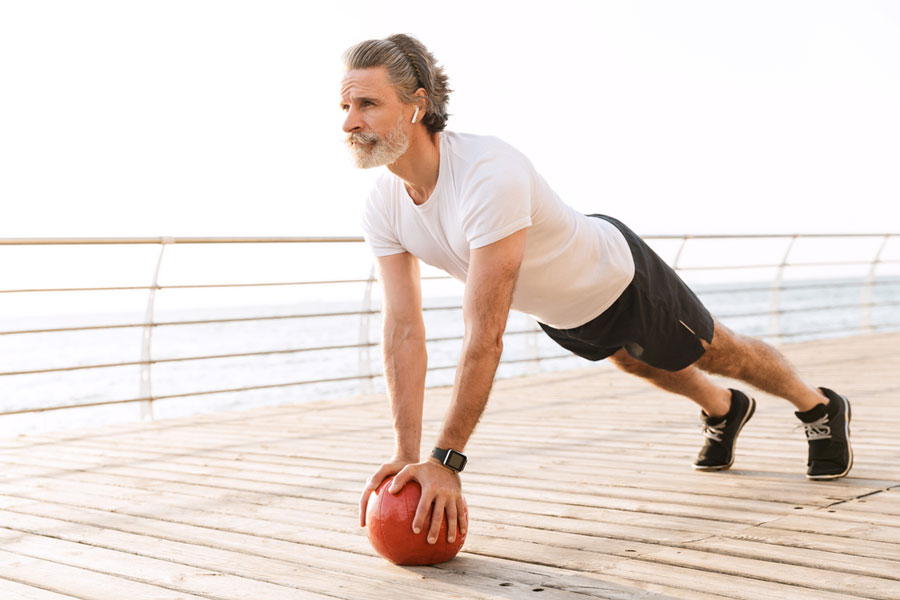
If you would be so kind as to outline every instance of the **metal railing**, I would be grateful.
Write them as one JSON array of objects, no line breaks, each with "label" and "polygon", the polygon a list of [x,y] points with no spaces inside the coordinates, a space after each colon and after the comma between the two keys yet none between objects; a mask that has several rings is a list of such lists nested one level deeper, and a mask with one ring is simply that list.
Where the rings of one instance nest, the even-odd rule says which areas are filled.
[{"label": "metal railing", "polygon": [[[124,323],[11,329],[0,331],[0,337],[122,329],[141,329],[140,360],[21,369],[6,369],[0,356],[0,379],[43,374],[55,374],[122,367],[138,367],[140,371],[139,393],[137,397],[22,408],[8,411],[0,402],[0,416],[122,404],[138,404],[141,418],[153,418],[153,403],[160,400],[341,382],[359,382],[359,392],[371,392],[379,373],[372,370],[372,349],[380,344],[371,334],[371,319],[381,311],[372,304],[375,273],[373,268],[367,278],[327,279],[296,281],[163,285],[160,278],[167,249],[174,245],[269,244],[360,244],[363,240],[357,237],[161,237],[157,238],[98,238],[0,239],[0,252],[8,246],[100,246],[145,245],[160,246],[148,285],[133,286],[27,287],[0,290],[0,295],[133,291],[147,292],[143,319]],[[772,272],[769,281],[751,285],[746,283],[706,290],[704,298],[719,294],[766,293],[770,296],[768,309],[715,314],[721,320],[760,317],[768,318],[768,336],[777,342],[801,336],[832,335],[853,331],[872,332],[900,327],[900,321],[875,323],[872,319],[872,309],[900,306],[897,298],[875,301],[873,293],[881,268],[900,263],[900,259],[885,257],[885,251],[892,240],[900,240],[900,233],[877,234],[661,235],[644,237],[650,243],[677,243],[677,249],[670,264],[683,275],[716,271],[735,272],[768,270]],[[266,349],[249,352],[228,352],[164,358],[153,358],[153,335],[160,328],[180,326],[191,327],[229,323],[257,323],[282,320],[324,319],[340,317],[359,317],[359,337],[356,343]],[[359,310],[205,319],[157,320],[156,297],[161,291],[240,288],[271,288],[289,286],[332,286],[340,284],[362,285],[364,290]],[[153,366],[177,363],[310,353],[342,350],[358,352],[358,371],[350,375],[166,394],[154,393]],[[754,240],[784,241],[786,247],[777,260],[735,264],[685,264],[685,254],[690,245],[709,241],[744,242]],[[852,240],[870,240],[876,250],[869,257],[850,260],[791,260],[799,241],[818,239],[845,242]],[[854,309],[863,310],[866,316],[861,325],[787,333],[782,330],[782,317],[794,313]],[[842,288],[861,288],[860,301],[805,307],[783,307],[783,294],[800,290],[837,289]],[[785,285],[785,274],[790,268],[863,267],[866,273],[860,282],[810,281],[789,286]],[[533,324],[529,327],[507,331],[506,336],[529,336],[530,356],[503,360],[504,364],[527,363],[540,370],[541,362],[572,356],[562,351],[542,352],[536,338],[539,329]],[[424,306],[425,313],[461,310],[461,302],[446,306]],[[461,336],[428,337],[428,344],[459,341]],[[428,366],[430,372],[455,368],[455,363]],[[449,279],[442,275],[426,275],[423,280]],[[889,285],[900,284],[898,277],[880,282]]]}]

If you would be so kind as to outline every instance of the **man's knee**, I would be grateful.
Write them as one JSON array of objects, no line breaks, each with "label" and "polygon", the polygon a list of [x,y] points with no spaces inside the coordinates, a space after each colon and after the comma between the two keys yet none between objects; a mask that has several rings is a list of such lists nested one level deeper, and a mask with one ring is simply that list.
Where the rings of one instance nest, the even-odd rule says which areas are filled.
[{"label": "man's knee", "polygon": [[742,341],[739,336],[715,320],[713,338],[711,343],[702,342],[706,351],[693,365],[708,372],[733,377],[740,375],[745,361],[741,349]]}]

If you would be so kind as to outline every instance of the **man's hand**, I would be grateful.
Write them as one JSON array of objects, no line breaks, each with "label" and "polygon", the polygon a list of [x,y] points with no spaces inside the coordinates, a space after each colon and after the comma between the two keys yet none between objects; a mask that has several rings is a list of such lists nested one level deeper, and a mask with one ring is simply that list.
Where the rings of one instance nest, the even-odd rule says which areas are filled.
[{"label": "man's hand", "polygon": [[408,465],[412,464],[416,461],[394,458],[391,462],[383,464],[367,481],[366,486],[359,502],[360,510],[359,515],[361,528],[366,526],[366,512],[369,499],[371,495],[386,478],[397,474]]},{"label": "man's hand", "polygon": [[419,534],[430,520],[427,537],[428,543],[436,543],[445,512],[447,516],[447,543],[456,541],[457,532],[464,535],[468,526],[467,509],[465,500],[462,495],[460,475],[441,465],[436,459],[430,458],[424,462],[406,465],[395,477],[388,491],[396,494],[411,480],[417,481],[423,490],[412,525],[413,532]]}]

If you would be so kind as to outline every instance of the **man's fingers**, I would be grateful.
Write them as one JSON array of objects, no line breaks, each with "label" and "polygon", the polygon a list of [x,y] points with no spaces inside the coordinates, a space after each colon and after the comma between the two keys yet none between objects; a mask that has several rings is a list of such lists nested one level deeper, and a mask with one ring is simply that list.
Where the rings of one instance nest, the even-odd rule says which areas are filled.
[{"label": "man's fingers", "polygon": [[464,497],[460,495],[459,504],[459,530],[461,535],[465,535],[467,531],[468,527],[468,509],[466,501]]},{"label": "man's fingers", "polygon": [[412,524],[412,529],[415,534],[419,534],[423,529],[431,511],[431,507],[434,500],[433,495],[426,495],[425,489],[423,489]]},{"label": "man's fingers", "polygon": [[382,465],[366,482],[365,488],[359,502],[360,517],[360,526],[366,527],[366,510],[372,492],[376,490],[386,478],[396,473],[400,470],[399,466],[396,462]]},{"label": "man's fingers", "polygon": [[400,472],[396,474],[388,490],[392,494],[396,494],[400,492],[406,484],[413,476],[412,471],[409,466],[403,468]]},{"label": "man's fingers", "polygon": [[455,501],[451,500],[446,506],[447,528],[447,542],[452,543],[455,541],[457,533],[457,521],[458,513]]},{"label": "man's fingers", "polygon": [[431,523],[427,538],[427,541],[430,545],[436,543],[444,516],[445,502],[442,497],[438,496],[435,500],[431,516]]},{"label": "man's fingers", "polygon": [[371,497],[372,492],[377,489],[384,478],[381,474],[381,470],[367,480],[366,485],[359,502],[360,518],[360,523],[361,527],[366,527],[366,512],[368,503]]},{"label": "man's fingers", "polygon": [[359,502],[359,508],[360,526],[365,528],[366,524],[366,514],[368,502],[371,495],[372,490],[367,486],[362,495]]}]

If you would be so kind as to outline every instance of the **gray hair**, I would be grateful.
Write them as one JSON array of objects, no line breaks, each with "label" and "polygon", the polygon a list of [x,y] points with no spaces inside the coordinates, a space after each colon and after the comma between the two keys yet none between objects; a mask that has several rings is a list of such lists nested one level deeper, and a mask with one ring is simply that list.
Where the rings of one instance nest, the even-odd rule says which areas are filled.
[{"label": "gray hair", "polygon": [[410,35],[402,34],[394,34],[384,39],[363,41],[346,50],[343,56],[346,69],[362,69],[383,66],[387,68],[389,78],[402,102],[411,103],[416,101],[415,92],[422,87],[427,95],[427,103],[425,115],[421,120],[431,134],[444,130],[449,116],[447,111],[450,89],[442,67],[437,66],[435,58],[420,41]]}]

